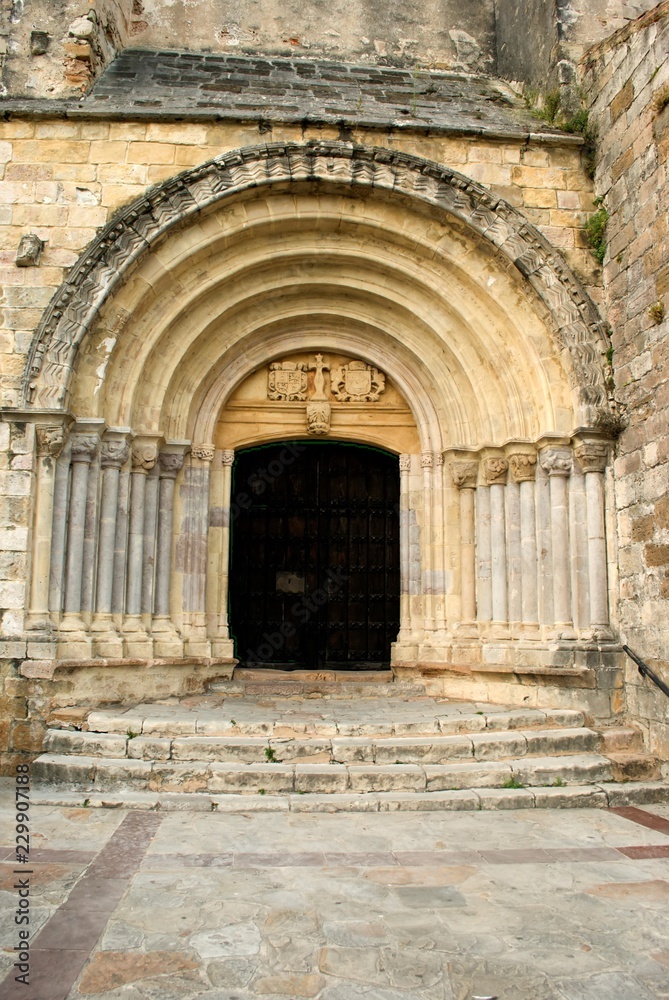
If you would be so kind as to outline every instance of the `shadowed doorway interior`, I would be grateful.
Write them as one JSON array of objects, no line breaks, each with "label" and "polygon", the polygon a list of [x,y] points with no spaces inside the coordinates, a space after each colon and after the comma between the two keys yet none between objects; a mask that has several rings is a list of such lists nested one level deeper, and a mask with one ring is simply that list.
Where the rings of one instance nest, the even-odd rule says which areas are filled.
[{"label": "shadowed doorway interior", "polygon": [[236,655],[242,665],[291,669],[308,668],[365,669],[386,667],[390,660],[390,647],[399,630],[400,571],[399,566],[399,457],[377,448],[338,442],[291,441],[238,451],[233,470],[232,503],[230,616]]}]

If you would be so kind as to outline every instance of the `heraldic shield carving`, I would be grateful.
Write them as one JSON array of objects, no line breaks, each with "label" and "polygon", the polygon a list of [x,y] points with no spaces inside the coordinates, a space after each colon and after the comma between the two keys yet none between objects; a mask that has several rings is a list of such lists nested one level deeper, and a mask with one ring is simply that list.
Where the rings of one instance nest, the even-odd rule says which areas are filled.
[{"label": "heraldic shield carving", "polygon": [[306,401],[308,388],[307,365],[303,363],[286,361],[287,362],[277,362],[270,364],[268,375],[268,398],[272,400],[295,401]]},{"label": "heraldic shield carving", "polygon": [[385,375],[376,368],[361,361],[351,361],[347,365],[334,369],[331,374],[332,390],[335,398],[339,401],[373,402],[378,400],[385,387]]}]

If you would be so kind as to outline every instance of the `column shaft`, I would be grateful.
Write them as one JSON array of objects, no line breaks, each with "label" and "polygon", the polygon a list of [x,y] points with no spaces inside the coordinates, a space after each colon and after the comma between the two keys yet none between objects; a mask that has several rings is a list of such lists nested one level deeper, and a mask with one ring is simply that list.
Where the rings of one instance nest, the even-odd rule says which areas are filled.
[{"label": "column shaft", "polygon": [[506,622],[508,618],[507,587],[505,511],[505,486],[501,484],[492,484],[490,487],[491,551],[492,617],[495,622]]},{"label": "column shaft", "polygon": [[592,626],[607,626],[609,621],[607,565],[604,500],[604,484],[603,473],[599,471],[585,473],[586,486],[590,596],[590,621]]},{"label": "column shaft", "polygon": [[112,609],[113,572],[114,568],[114,555],[118,501],[120,467],[109,466],[102,469],[102,490],[100,520],[99,547],[96,611],[101,613],[110,614]]},{"label": "column shaft", "polygon": [[63,427],[59,425],[48,427],[36,427],[37,447],[37,465],[31,582],[30,603],[27,625],[30,628],[45,628],[50,625],[48,616],[49,606],[49,592],[52,534],[54,518],[54,497],[57,457],[63,446],[65,435]]},{"label": "column shaft", "polygon": [[472,623],[476,618],[476,558],[475,535],[475,503],[476,489],[465,487],[460,490],[461,561],[462,617],[463,622]]},{"label": "column shaft", "polygon": [[479,486],[476,491],[476,534],[477,580],[477,598],[478,620],[484,622],[492,620],[491,548],[491,525],[490,490],[488,486]]},{"label": "column shaft", "polygon": [[409,511],[410,500],[409,491],[409,479],[411,464],[411,456],[403,453],[399,458],[400,490],[400,572],[401,580],[400,593],[400,637],[407,641],[411,633],[411,545]]},{"label": "column shaft", "polygon": [[520,506],[520,486],[517,482],[508,481],[506,488],[505,504],[506,512],[507,558],[508,566],[508,618],[510,622],[519,623],[522,617],[522,566],[521,543]]},{"label": "column shaft", "polygon": [[127,576],[126,601],[126,613],[130,615],[139,615],[141,611],[143,556],[144,528],[144,513],[146,482],[146,473],[133,470],[131,477]]},{"label": "column shaft", "polygon": [[535,482],[531,480],[520,481],[520,524],[521,546],[521,583],[522,605],[521,617],[523,622],[532,624],[538,622],[538,574],[537,551],[535,493]]},{"label": "column shaft", "polygon": [[63,608],[64,601],[66,544],[68,515],[68,504],[70,485],[70,468],[71,446],[68,442],[56,464],[54,487],[50,569],[49,576],[49,609],[53,618],[57,618]]},{"label": "column shaft", "polygon": [[144,532],[142,558],[142,590],[141,609],[143,614],[152,615],[154,600],[154,585],[157,533],[159,478],[159,467],[155,465],[146,479],[144,510]]}]

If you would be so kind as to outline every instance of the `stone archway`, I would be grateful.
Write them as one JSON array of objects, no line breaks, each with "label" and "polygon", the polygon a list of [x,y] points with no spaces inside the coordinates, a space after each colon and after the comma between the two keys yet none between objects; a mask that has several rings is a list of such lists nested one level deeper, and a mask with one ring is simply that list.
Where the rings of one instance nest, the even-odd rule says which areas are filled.
[{"label": "stone archway", "polygon": [[[554,651],[608,637],[607,554],[604,530],[604,472],[608,451],[605,432],[618,419],[607,398],[602,362],[606,339],[594,307],[558,254],[515,210],[463,176],[415,158],[338,143],[239,150],[169,181],[125,210],[81,259],[43,317],[26,375],[27,411],[45,426],[38,472],[34,563],[49,572],[33,574],[30,623],[48,642],[50,626],[58,633],[57,659],[231,659],[227,613],[227,556],[232,448],[268,439],[266,429],[232,443],[219,435],[221,417],[247,379],[292,353],[326,351],[384,371],[404,399],[414,432],[409,445],[398,447],[404,524],[402,626],[395,651],[397,663],[550,663]],[[59,460],[54,418],[69,406],[78,416]],[[375,442],[362,421],[359,440]]]}]

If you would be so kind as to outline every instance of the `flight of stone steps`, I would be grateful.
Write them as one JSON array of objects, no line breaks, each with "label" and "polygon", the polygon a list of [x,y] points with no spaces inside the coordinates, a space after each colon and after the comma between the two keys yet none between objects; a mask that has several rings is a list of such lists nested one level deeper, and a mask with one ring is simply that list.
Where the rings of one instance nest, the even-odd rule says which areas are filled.
[{"label": "flight of stone steps", "polygon": [[640,734],[631,728],[592,729],[579,711],[519,709],[433,699],[420,686],[394,682],[388,673],[346,675],[313,672],[299,675],[237,670],[234,680],[211,684],[208,694],[125,709],[110,708],[76,716],[66,710],[54,713],[41,755],[32,766],[39,801],[58,804],[225,811],[352,811],[481,809],[625,805],[669,799],[669,787],[661,778],[658,762],[644,751]]}]

